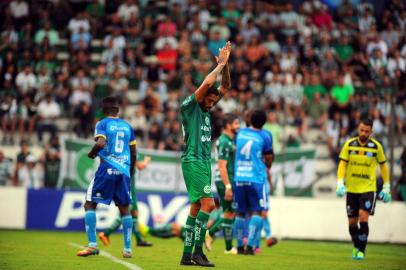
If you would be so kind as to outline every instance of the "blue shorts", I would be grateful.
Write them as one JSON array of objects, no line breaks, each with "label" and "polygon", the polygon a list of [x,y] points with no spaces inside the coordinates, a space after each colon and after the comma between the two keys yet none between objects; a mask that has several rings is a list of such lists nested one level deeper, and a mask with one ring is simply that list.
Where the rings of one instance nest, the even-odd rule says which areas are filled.
[{"label": "blue shorts", "polygon": [[131,203],[130,186],[130,178],[116,169],[106,162],[102,162],[96,172],[95,176],[91,182],[88,188],[86,196],[86,201],[88,201],[109,205],[113,199],[116,205],[128,205]]},{"label": "blue shorts", "polygon": [[268,192],[270,193],[266,192],[264,200],[264,207],[263,211],[268,211],[270,208],[270,194],[271,196],[270,192]]},{"label": "blue shorts", "polygon": [[236,212],[240,214],[250,213],[255,212],[260,212],[264,210],[266,201],[265,185],[264,184],[248,182],[235,182],[235,186],[234,197],[236,205]]}]

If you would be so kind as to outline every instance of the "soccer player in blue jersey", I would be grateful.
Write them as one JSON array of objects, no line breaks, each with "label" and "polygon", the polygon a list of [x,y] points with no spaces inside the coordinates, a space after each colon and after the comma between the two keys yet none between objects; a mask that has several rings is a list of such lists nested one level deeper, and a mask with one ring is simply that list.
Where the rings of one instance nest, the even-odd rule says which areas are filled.
[{"label": "soccer player in blue jersey", "polygon": [[99,254],[96,239],[96,208],[98,203],[109,205],[113,199],[119,209],[123,226],[124,245],[123,258],[131,258],[131,248],[132,218],[129,211],[129,206],[131,202],[130,187],[130,176],[134,174],[136,158],[136,142],[133,128],[125,121],[117,117],[119,110],[118,102],[116,98],[112,97],[106,97],[102,102],[102,111],[107,117],[97,123],[95,130],[95,140],[96,142],[88,154],[88,157],[93,159],[99,156],[100,160],[100,165],[93,179],[90,184],[86,196],[86,201],[84,205],[85,211],[85,223],[88,240],[88,246],[84,249],[78,252],[76,256],[86,256]]},{"label": "soccer player in blue jersey", "polygon": [[[237,216],[235,220],[235,227],[237,232],[238,254],[245,254],[254,255],[254,249],[258,235],[262,229],[262,220],[261,213],[264,209],[266,201],[265,194],[265,181],[267,181],[267,175],[266,170],[271,167],[273,158],[272,139],[267,132],[262,130],[262,128],[266,121],[266,115],[264,111],[255,110],[251,116],[251,127],[242,129],[238,133],[236,139],[236,149],[235,172],[234,180],[235,182],[235,199]],[[248,241],[246,249],[245,250],[243,242],[244,224],[246,215],[250,215]]]}]

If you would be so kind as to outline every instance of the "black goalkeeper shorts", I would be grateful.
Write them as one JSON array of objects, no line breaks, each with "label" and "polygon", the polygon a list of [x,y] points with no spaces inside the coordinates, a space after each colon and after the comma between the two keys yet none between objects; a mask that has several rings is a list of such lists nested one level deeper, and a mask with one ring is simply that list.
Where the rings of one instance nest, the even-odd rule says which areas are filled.
[{"label": "black goalkeeper shorts", "polygon": [[376,202],[376,192],[369,192],[365,193],[347,193],[346,201],[346,205],[347,215],[349,217],[354,218],[359,216],[359,210],[361,209],[367,211],[370,215],[374,215],[374,213]]}]

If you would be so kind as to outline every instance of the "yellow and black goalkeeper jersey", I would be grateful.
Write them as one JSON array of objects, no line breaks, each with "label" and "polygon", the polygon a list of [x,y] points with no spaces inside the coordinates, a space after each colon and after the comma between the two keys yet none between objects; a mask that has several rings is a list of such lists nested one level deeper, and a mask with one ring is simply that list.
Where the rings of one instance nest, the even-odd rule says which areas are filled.
[{"label": "yellow and black goalkeeper jersey", "polygon": [[354,193],[376,192],[376,176],[377,164],[382,164],[386,162],[386,158],[381,143],[375,139],[371,138],[364,144],[362,144],[357,136],[346,141],[342,148],[340,155],[340,160],[347,162],[346,177],[346,182],[347,192]]}]

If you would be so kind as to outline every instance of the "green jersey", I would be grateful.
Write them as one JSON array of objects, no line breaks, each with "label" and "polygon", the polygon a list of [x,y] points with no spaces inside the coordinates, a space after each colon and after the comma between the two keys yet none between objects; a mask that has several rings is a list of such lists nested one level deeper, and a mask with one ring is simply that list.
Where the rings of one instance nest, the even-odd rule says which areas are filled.
[{"label": "green jersey", "polygon": [[[216,161],[221,160],[226,160],[227,162],[227,171],[230,183],[233,181],[234,171],[235,149],[235,145],[232,140],[228,135],[224,134],[223,134],[217,139],[216,144]],[[222,181],[219,169],[217,164],[216,169],[216,174],[215,181]]]},{"label": "green jersey", "polygon": [[196,99],[195,94],[193,94],[184,100],[180,107],[182,120],[182,128],[185,145],[185,149],[180,160],[183,162],[198,161],[210,161],[211,157],[211,132],[210,113],[202,110]]}]

